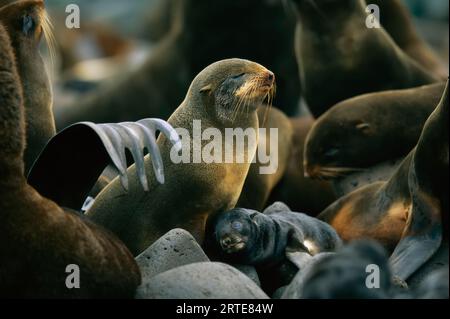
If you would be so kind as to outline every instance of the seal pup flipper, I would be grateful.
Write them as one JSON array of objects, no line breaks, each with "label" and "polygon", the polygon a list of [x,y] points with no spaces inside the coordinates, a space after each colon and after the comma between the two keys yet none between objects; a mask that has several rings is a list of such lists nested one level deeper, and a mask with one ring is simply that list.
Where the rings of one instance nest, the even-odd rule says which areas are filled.
[{"label": "seal pup flipper", "polygon": [[448,164],[448,115],[448,82],[439,104],[426,123],[417,146],[414,152],[408,179],[412,202],[412,206],[403,236],[390,259],[394,274],[403,280],[407,279],[427,261],[431,258],[441,245],[443,234],[443,214],[448,214],[448,192],[449,188],[448,179],[449,175]]},{"label": "seal pup flipper", "polygon": [[153,160],[153,166],[158,182],[164,183],[164,170],[159,150],[156,144],[155,136],[157,131],[161,132],[178,148],[180,140],[177,133],[171,126],[162,120],[154,119],[147,119],[134,123],[106,124],[97,124],[86,122],[75,124],[64,130],[57,135],[50,141],[33,166],[28,179],[30,184],[34,187],[43,195],[57,202],[59,205],[77,210],[81,208],[89,192],[107,165],[111,163],[119,173],[122,186],[127,190],[128,184],[126,150],[129,150],[136,164],[139,180],[144,190],[148,190],[147,176],[144,167],[144,148],[146,148]]}]

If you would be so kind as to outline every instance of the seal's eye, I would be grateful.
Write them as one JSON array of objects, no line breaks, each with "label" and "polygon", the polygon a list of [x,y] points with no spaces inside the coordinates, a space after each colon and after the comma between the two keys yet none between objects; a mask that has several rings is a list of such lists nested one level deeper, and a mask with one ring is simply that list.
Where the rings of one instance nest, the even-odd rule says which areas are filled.
[{"label": "seal's eye", "polygon": [[30,35],[28,34],[33,33],[36,28],[36,24],[35,21],[32,16],[31,16],[27,14],[23,16],[22,21],[22,30],[25,35]]},{"label": "seal's eye", "polygon": [[243,73],[233,76],[232,75],[232,79],[239,79],[245,75],[245,73]]},{"label": "seal's eye", "polygon": [[335,148],[331,148],[324,153],[325,157],[326,157],[330,158],[335,156],[339,153],[339,149]]},{"label": "seal's eye", "polygon": [[233,229],[237,231],[241,231],[243,227],[242,223],[238,221],[234,221],[231,226]]}]

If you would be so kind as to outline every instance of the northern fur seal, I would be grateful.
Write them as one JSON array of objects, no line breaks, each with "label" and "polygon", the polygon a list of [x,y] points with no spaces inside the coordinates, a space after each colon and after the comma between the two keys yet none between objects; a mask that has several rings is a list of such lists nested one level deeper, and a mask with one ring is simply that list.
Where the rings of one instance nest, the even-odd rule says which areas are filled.
[{"label": "northern fur seal", "polygon": [[[274,104],[282,108],[287,114],[296,113],[300,91],[300,87],[295,56],[292,48],[295,20],[286,16],[282,3],[257,0],[244,0],[238,1],[216,0],[212,6],[210,0],[172,0],[172,22],[169,33],[161,40],[145,64],[137,71],[102,87],[74,105],[55,110],[58,128],[63,128],[76,122],[87,121],[98,123],[133,121],[148,117],[168,118],[185,95],[191,80],[206,66],[216,61],[229,58],[240,57],[261,63],[271,69],[277,76],[278,91]],[[279,50],[267,50],[267,42]],[[261,33],[265,36],[254,36]]]},{"label": "northern fur seal", "polygon": [[279,264],[286,259],[288,253],[300,251],[313,255],[322,252],[333,251],[341,245],[341,240],[333,228],[324,222],[304,214],[293,212],[283,204],[275,203],[263,213],[247,209],[239,208],[213,215],[208,219],[205,243],[206,250],[217,256],[222,260],[235,263],[269,267]]},{"label": "northern fur seal", "polygon": [[[291,153],[293,134],[293,129],[289,119],[284,113],[277,109],[271,107],[263,106],[258,109],[258,116],[260,127],[266,128],[266,135],[259,137],[258,148],[263,147],[265,154],[261,156],[268,157],[268,163],[262,163],[262,160],[266,161],[266,158],[257,157],[257,161],[251,165],[243,188],[238,202],[236,207],[244,207],[249,209],[262,210],[265,206],[268,199],[273,189],[279,182],[285,173]],[[261,174],[261,167],[266,167],[270,169],[275,169],[275,172],[268,174]],[[276,149],[271,149],[271,138],[277,139]],[[275,136],[271,129],[277,129],[277,135]]]},{"label": "northern fur seal", "polygon": [[28,172],[37,157],[47,142],[56,133],[52,107],[52,95],[51,88],[45,65],[39,52],[39,44],[42,37],[51,38],[51,31],[49,21],[44,6],[44,1],[40,0],[0,0],[0,20],[9,34],[17,63],[19,77],[24,93],[24,99],[26,122],[26,147],[24,155],[25,161],[25,172]]},{"label": "northern fur seal", "polygon": [[[8,35],[0,23],[0,187],[0,213],[2,221],[0,225],[0,297],[7,298],[89,298],[123,297],[132,298],[136,289],[140,282],[140,273],[136,263],[131,254],[123,244],[108,232],[73,213],[65,211],[51,201],[40,196],[25,180],[24,173],[23,155],[25,142],[25,119],[21,84],[16,67],[13,51]],[[70,265],[78,265],[80,272],[80,289],[69,289],[66,285],[66,268]]]},{"label": "northern fur seal", "polygon": [[[204,227],[207,216],[211,213],[232,208],[237,202],[250,166],[249,162],[237,163],[237,156],[243,155],[245,159],[252,160],[256,150],[257,142],[249,139],[242,151],[237,148],[233,141],[225,141],[222,147],[230,146],[234,153],[219,155],[223,162],[223,155],[233,155],[232,163],[221,163],[215,162],[208,164],[200,160],[194,163],[192,158],[197,158],[204,146],[211,142],[203,140],[194,145],[195,136],[187,141],[182,135],[183,152],[191,156],[187,161],[177,164],[171,160],[171,146],[167,139],[159,137],[158,141],[168,181],[163,185],[157,185],[154,175],[149,178],[149,193],[143,192],[135,175],[135,167],[129,168],[130,182],[130,191],[126,194],[117,179],[111,183],[98,196],[94,205],[87,213],[91,219],[116,233],[136,255],[144,250],[157,239],[171,229],[178,227],[188,230],[201,244],[204,234]],[[198,74],[193,81],[185,99],[168,121],[173,127],[186,129],[191,136],[203,133],[194,131],[194,121],[200,120],[202,128],[217,128],[224,137],[226,128],[240,128],[257,132],[258,125],[257,108],[267,96],[271,94],[274,88],[274,74],[262,66],[247,60],[231,59],[214,63]],[[151,159],[147,157],[145,161],[147,175],[151,172]]]},{"label": "northern fur seal", "polygon": [[448,233],[448,114],[448,83],[441,101],[426,123],[416,148],[409,153],[393,176],[386,182],[378,182],[361,188],[339,199],[320,214],[319,218],[331,224],[342,238],[347,241],[356,239],[367,238],[375,239],[382,243],[389,251],[395,250],[391,258],[394,274],[404,281],[434,254],[440,246],[442,235]]},{"label": "northern fur seal", "polygon": [[415,60],[425,68],[444,80],[448,77],[448,69],[445,68],[443,62],[422,38],[418,33],[408,9],[401,0],[367,0],[368,3],[375,4],[380,7],[380,23],[393,39],[398,46],[408,55]]},{"label": "northern fur seal", "polygon": [[[367,15],[365,11],[365,1],[361,0],[328,1],[320,0],[292,0],[296,6],[298,14],[298,23],[295,43],[303,94],[311,112],[316,118],[336,103],[361,94],[378,91],[407,88],[428,84],[438,81],[437,77],[427,71],[415,61],[405,54],[394,42],[383,28],[367,28],[365,24]],[[324,87],[327,87],[327,93],[323,93]]]},{"label": "northern fur seal", "polygon": [[274,189],[269,199],[269,203],[278,201],[283,202],[289,206],[294,211],[303,211],[312,216],[316,216],[337,199],[331,183],[328,181],[312,179],[305,177],[305,168],[303,159],[305,142],[308,133],[311,129],[315,121],[311,116],[306,116],[297,118],[290,118],[291,125],[293,129],[293,135],[292,148],[285,173],[278,185]]},{"label": "northern fur seal", "polygon": [[387,91],[367,94],[346,100],[334,106],[321,116],[314,124],[306,140],[304,160],[306,171],[311,178],[339,178],[354,172],[360,171],[382,162],[394,160],[406,156],[417,143],[424,124],[439,102],[445,87],[445,83],[438,83],[410,89]]}]

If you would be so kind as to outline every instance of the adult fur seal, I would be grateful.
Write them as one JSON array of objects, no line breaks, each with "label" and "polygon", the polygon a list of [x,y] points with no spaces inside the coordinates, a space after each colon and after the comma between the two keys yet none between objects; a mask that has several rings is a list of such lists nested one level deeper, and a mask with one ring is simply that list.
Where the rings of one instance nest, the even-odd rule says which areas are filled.
[{"label": "adult fur seal", "polygon": [[378,240],[390,251],[395,250],[391,258],[394,274],[404,281],[434,254],[440,246],[443,234],[448,234],[448,223],[447,219],[448,205],[448,83],[443,96],[438,106],[427,121],[417,146],[405,159],[389,181],[375,183],[361,188],[341,198],[320,214],[319,218],[331,224],[345,241],[363,238],[370,238]]},{"label": "adult fur seal", "polygon": [[448,77],[448,69],[444,66],[443,62],[422,38],[418,33],[407,7],[405,5],[401,0],[370,0],[369,2],[378,5],[381,13],[380,18],[380,23],[393,39],[398,46],[408,55],[415,60],[425,68],[444,80]]},{"label": "adult fur seal", "polygon": [[[51,201],[40,196],[26,181],[24,175],[23,155],[25,142],[25,127],[22,88],[17,71],[12,46],[4,28],[0,23],[0,187],[0,214],[2,221],[0,228],[0,297],[7,298],[77,298],[133,297],[135,290],[140,282],[140,273],[136,263],[125,246],[112,235],[75,214],[65,211]],[[67,277],[66,268],[70,265],[78,265],[80,273],[80,289],[68,289],[65,282]]]},{"label": "adult fur seal", "polygon": [[39,44],[42,37],[49,38],[51,34],[50,30],[49,21],[45,11],[43,0],[0,0],[0,21],[4,26],[8,33],[11,40],[17,64],[20,82],[24,92],[24,99],[26,122],[26,147],[24,155],[25,161],[25,172],[28,172],[37,157],[47,142],[55,133],[55,125],[52,110],[52,97],[51,88],[44,63],[39,52]]},{"label": "adult fur seal", "polygon": [[[216,0],[212,6],[210,0],[172,0],[172,22],[169,33],[161,40],[146,63],[137,71],[102,87],[74,105],[55,110],[58,128],[63,128],[76,122],[87,121],[98,123],[133,121],[148,117],[166,118],[170,116],[183,98],[192,78],[206,66],[216,61],[234,57],[240,57],[259,62],[272,70],[276,74],[279,87],[274,104],[283,107],[283,111],[289,114],[296,113],[300,91],[295,55],[292,46],[295,21],[285,16],[285,12],[282,3],[257,0],[244,0],[238,1]],[[268,43],[279,50],[267,50]],[[254,36],[260,33],[264,36]]]},{"label": "adult fur seal", "polygon": [[292,148],[288,161],[285,174],[270,196],[269,202],[281,201],[288,205],[293,211],[303,211],[312,216],[316,216],[337,199],[331,183],[328,181],[313,179],[305,177],[305,168],[303,158],[304,154],[305,140],[315,121],[311,116],[305,116],[297,118],[290,118],[291,125],[293,129],[293,135]]},{"label": "adult fur seal", "polygon": [[424,124],[439,102],[445,87],[445,83],[439,83],[410,89],[387,91],[367,94],[349,99],[334,106],[318,119],[309,133],[306,140],[304,160],[306,171],[310,177],[333,179],[340,178],[351,173],[361,171],[379,163],[405,157],[417,143]]},{"label": "adult fur seal", "polygon": [[[277,109],[271,107],[263,106],[258,109],[258,117],[260,126],[266,130],[265,136],[260,136],[258,144],[258,156],[255,163],[252,163],[248,174],[240,197],[237,206],[251,209],[260,210],[264,208],[269,197],[272,191],[281,179],[285,173],[291,153],[293,134],[293,129],[289,119],[284,113]],[[261,168],[275,169],[269,174],[261,174]],[[276,139],[277,143],[275,150],[271,144],[271,139]],[[259,155],[261,146],[264,152],[262,159]],[[272,132],[271,129],[276,129],[277,133]]]},{"label": "adult fur seal", "polygon": [[[311,111],[316,118],[336,103],[361,94],[383,90],[408,88],[432,83],[438,81],[437,77],[427,71],[415,61],[405,54],[395,43],[383,28],[367,28],[365,24],[366,19],[365,4],[364,0],[313,0],[292,0],[296,6],[298,14],[298,23],[295,44],[300,73],[303,95]],[[324,87],[327,87],[327,93],[323,93]]]},{"label": "adult fur seal", "polygon": [[[232,163],[221,163],[215,162],[208,164],[199,159],[195,164],[192,159],[198,156],[205,145],[210,144],[204,140],[194,145],[194,139],[187,140],[182,135],[183,152],[191,156],[188,161],[177,164],[171,160],[171,146],[165,138],[158,139],[167,178],[165,185],[157,185],[154,175],[149,177],[149,194],[142,190],[136,178],[130,178],[130,191],[126,194],[117,179],[108,185],[106,189],[98,196],[94,205],[87,213],[91,219],[116,233],[136,256],[162,235],[173,228],[180,227],[191,232],[199,242],[203,241],[205,220],[210,213],[231,209],[236,203],[240,194],[257,146],[257,141],[250,138],[243,149],[242,154],[237,154],[237,148],[233,141],[225,141],[223,148],[227,145],[233,150],[233,154],[220,154],[220,162],[224,162],[222,157],[233,155]],[[214,63],[198,74],[193,81],[185,99],[168,121],[174,128],[182,128],[195,135],[203,132],[194,132],[194,120],[200,120],[203,128],[216,128],[225,136],[225,128],[240,128],[257,132],[258,125],[257,108],[267,96],[271,94],[274,88],[274,74],[262,66],[247,60],[231,59]],[[151,158],[146,158],[145,164],[147,173],[151,172]],[[243,163],[237,163],[237,155],[250,160]],[[134,176],[135,167],[131,167],[129,176]]]},{"label": "adult fur seal", "polygon": [[260,266],[274,266],[285,260],[287,253],[299,251],[314,255],[321,252],[333,251],[341,245],[341,240],[333,228],[325,223],[307,215],[293,212],[283,204],[275,203],[277,209],[270,207],[263,213],[248,209],[238,208],[214,215],[208,220],[205,244],[206,250],[226,261],[241,264]]}]

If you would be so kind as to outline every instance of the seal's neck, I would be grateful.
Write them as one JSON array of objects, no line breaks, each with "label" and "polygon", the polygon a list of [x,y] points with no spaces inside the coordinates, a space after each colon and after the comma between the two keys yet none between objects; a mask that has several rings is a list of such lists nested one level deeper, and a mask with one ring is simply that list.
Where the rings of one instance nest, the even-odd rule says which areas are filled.
[{"label": "seal's neck", "polygon": [[351,16],[356,15],[361,16],[361,23],[364,23],[364,2],[361,0],[350,0],[336,1],[324,4],[316,0],[302,0],[297,4],[298,20],[299,25],[303,28],[320,31],[326,29],[336,30],[346,24],[351,20]]},{"label": "seal's neck", "polygon": [[14,55],[8,35],[0,23],[0,154],[0,188],[9,187],[14,187],[25,181],[24,174],[23,156],[25,141],[25,127],[22,92],[16,66]]}]

